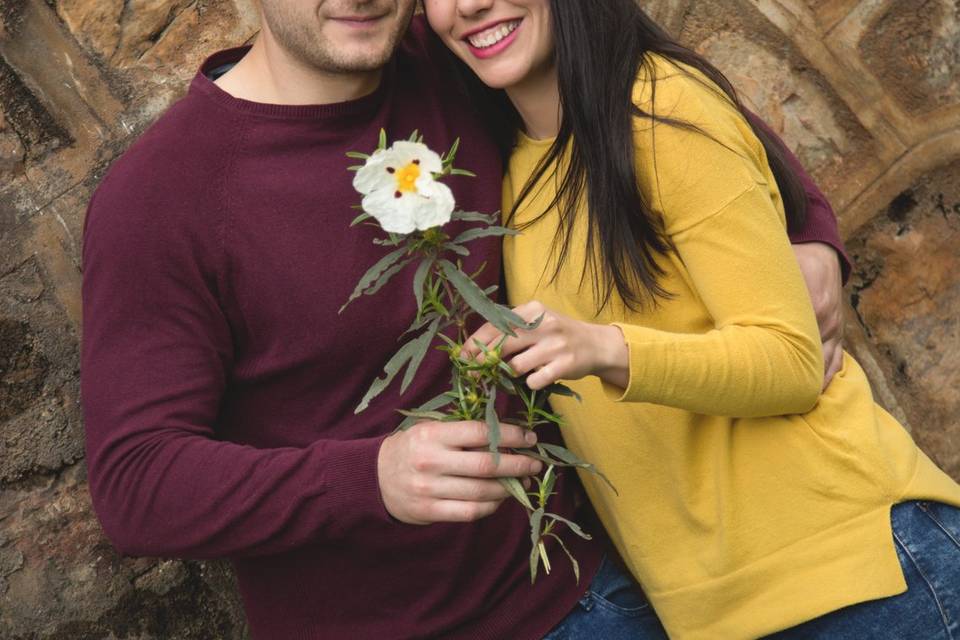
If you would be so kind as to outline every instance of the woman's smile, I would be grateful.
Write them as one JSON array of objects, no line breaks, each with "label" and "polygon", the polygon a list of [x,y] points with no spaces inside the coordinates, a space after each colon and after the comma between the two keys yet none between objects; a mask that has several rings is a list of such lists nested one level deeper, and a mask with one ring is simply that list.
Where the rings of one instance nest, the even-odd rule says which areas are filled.
[{"label": "woman's smile", "polygon": [[463,37],[469,49],[476,57],[484,59],[494,56],[505,50],[516,40],[518,31],[522,24],[522,19],[501,21],[490,26],[483,27],[468,34]]}]

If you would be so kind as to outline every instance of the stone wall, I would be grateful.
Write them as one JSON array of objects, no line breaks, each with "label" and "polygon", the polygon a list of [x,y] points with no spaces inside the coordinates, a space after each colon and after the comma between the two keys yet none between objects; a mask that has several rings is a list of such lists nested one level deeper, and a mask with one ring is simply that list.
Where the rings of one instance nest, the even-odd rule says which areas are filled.
[{"label": "stone wall", "polygon": [[[224,564],[121,558],[103,538],[86,493],[78,387],[80,241],[85,204],[108,164],[182,91],[201,59],[212,50],[249,41],[256,29],[252,0],[0,0],[0,515],[0,639],[137,638],[246,638],[247,634],[232,577]],[[831,197],[858,268],[848,288],[848,343],[871,376],[879,401],[911,428],[921,446],[955,477],[960,478],[960,222],[960,0],[661,0],[648,5],[662,23],[717,63],[740,88],[746,101],[784,135]]]}]

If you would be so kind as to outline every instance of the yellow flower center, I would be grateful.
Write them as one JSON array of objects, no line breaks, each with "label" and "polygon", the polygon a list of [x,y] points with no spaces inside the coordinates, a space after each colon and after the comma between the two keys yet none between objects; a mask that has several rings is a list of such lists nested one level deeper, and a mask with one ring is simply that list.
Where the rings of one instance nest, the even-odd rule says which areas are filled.
[{"label": "yellow flower center", "polygon": [[396,171],[395,176],[397,184],[397,190],[400,192],[416,192],[416,182],[422,173],[419,165],[419,161],[415,160],[404,167]]}]

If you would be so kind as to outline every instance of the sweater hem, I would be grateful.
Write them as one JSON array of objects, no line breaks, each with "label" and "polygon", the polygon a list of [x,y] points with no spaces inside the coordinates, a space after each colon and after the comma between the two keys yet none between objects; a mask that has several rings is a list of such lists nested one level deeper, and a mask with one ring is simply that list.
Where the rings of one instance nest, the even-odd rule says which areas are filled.
[{"label": "sweater hem", "polygon": [[904,593],[907,587],[894,543],[890,518],[892,502],[801,541],[736,571],[706,583],[667,592],[649,592],[649,596],[671,638],[677,640],[747,639],[761,637],[789,628],[847,606]]}]

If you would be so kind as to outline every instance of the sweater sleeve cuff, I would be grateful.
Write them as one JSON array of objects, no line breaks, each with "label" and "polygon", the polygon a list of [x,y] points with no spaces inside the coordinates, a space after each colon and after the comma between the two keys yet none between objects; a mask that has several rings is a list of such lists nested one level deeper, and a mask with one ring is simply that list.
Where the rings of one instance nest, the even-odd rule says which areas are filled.
[{"label": "sweater sleeve cuff", "polygon": [[396,523],[384,505],[379,484],[378,469],[378,459],[380,448],[388,434],[372,438],[332,442],[326,454],[327,459],[326,484],[332,498],[330,506],[342,528],[349,529],[351,524],[360,525],[371,522]]},{"label": "sweater sleeve cuff", "polygon": [[604,381],[601,377],[601,385],[608,400],[615,402],[642,402],[644,394],[641,384],[645,377],[645,359],[641,357],[639,344],[643,341],[644,328],[633,325],[620,323],[610,323],[622,331],[628,351],[628,380],[626,388],[622,388]]}]

